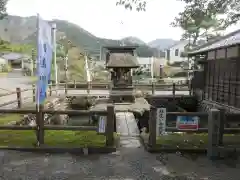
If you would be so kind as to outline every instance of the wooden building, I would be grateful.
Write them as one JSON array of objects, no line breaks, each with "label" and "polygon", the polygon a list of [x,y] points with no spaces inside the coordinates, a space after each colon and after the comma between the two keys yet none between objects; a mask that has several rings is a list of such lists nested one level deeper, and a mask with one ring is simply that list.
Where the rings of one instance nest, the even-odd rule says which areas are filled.
[{"label": "wooden building", "polygon": [[192,87],[195,92],[200,92],[201,100],[206,104],[211,104],[211,107],[215,105],[224,107],[230,111],[238,109],[240,110],[240,30],[238,30],[207,44],[203,45],[192,51],[188,54],[190,58],[194,58],[195,62],[202,65],[202,71],[195,72],[194,77],[192,81]]}]

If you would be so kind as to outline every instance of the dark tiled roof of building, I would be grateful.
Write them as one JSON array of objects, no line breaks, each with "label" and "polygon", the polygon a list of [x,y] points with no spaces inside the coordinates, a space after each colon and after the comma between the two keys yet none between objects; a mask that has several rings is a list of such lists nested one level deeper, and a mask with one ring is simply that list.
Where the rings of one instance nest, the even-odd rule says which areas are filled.
[{"label": "dark tiled roof of building", "polygon": [[24,58],[26,58],[28,56],[23,54],[17,53],[8,53],[3,55],[2,54],[2,58],[6,59],[7,60],[18,60]]},{"label": "dark tiled roof of building", "polygon": [[203,45],[196,48],[187,54],[190,54],[188,55],[195,54],[205,52],[216,49],[224,47],[228,47],[234,45],[240,44],[240,30],[236,30],[238,31],[235,31],[222,37],[216,39]]},{"label": "dark tiled roof of building", "polygon": [[127,53],[113,53],[109,55],[111,56],[110,57],[108,62],[106,66],[106,67],[110,68],[119,67],[126,67],[135,68],[139,67],[139,64],[136,57],[131,55]]}]

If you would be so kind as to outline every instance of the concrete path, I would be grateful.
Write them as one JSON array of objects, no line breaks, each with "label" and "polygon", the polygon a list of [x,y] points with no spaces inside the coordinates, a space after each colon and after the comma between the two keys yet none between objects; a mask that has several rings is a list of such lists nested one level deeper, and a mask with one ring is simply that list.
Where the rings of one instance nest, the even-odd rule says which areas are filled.
[{"label": "concrete path", "polygon": [[[87,94],[87,90],[68,90],[68,95],[77,95],[75,96],[80,95]],[[92,95],[107,95],[105,96],[109,95],[109,90],[91,90],[90,93]],[[155,94],[158,95],[171,95],[172,93],[172,91],[156,91]],[[176,91],[176,95],[189,95],[189,91]],[[64,90],[59,90],[58,92],[62,95],[64,95],[64,93],[65,95]],[[151,91],[147,91],[150,93],[151,95]]]},{"label": "concrete path", "polygon": [[136,136],[139,136],[139,131],[133,113],[129,112],[120,112],[116,113],[116,126],[117,133],[120,137],[120,142],[119,142],[121,147],[132,148],[137,148],[141,146],[141,144],[138,137]]}]

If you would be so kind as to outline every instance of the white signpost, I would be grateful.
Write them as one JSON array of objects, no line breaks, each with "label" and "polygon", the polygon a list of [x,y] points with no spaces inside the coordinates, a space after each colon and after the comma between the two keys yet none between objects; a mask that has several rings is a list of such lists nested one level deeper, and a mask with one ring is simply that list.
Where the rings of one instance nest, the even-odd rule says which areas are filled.
[{"label": "white signpost", "polygon": [[106,125],[106,117],[104,116],[100,116],[98,127],[98,132],[101,133],[105,133]]},{"label": "white signpost", "polygon": [[166,134],[166,108],[157,108],[156,121],[157,125],[156,123],[156,133],[159,137],[159,135],[162,135]]}]

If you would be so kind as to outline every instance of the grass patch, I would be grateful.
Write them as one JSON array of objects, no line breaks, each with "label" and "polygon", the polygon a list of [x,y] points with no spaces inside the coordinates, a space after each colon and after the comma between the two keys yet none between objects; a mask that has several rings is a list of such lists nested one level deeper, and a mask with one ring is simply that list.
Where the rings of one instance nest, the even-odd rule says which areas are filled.
[{"label": "grass patch", "polygon": [[22,116],[23,115],[17,114],[2,114],[4,115],[0,115],[0,125],[6,125],[12,122],[21,120]]},{"label": "grass patch", "polygon": [[[164,147],[174,148],[178,147],[179,148],[206,148],[208,144],[208,135],[207,133],[197,134],[187,134],[185,133],[181,134],[173,133],[166,135],[157,137],[157,145]],[[240,145],[240,134],[225,134],[223,138],[223,141],[224,145]]]},{"label": "grass patch", "polygon": [[32,82],[34,82],[32,83],[37,82],[38,78],[35,76],[30,76],[31,83]]},{"label": "grass patch", "polygon": [[[93,131],[60,131],[48,130],[46,131],[45,132],[45,145],[52,147],[101,147],[105,146],[105,143],[106,139],[104,135],[98,135],[97,132]],[[36,138],[35,131],[28,130],[24,131],[16,130],[17,131],[9,130],[4,130],[0,131],[0,147],[16,146],[25,147],[33,147],[36,142]]]}]

